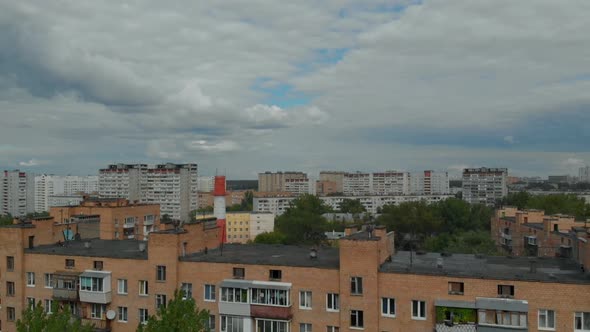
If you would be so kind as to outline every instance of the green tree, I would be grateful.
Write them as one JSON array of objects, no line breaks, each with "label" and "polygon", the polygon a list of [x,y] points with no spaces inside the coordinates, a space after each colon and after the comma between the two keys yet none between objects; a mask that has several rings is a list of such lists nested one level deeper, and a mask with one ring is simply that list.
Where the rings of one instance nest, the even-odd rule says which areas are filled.
[{"label": "green tree", "polygon": [[257,235],[253,242],[257,244],[284,244],[286,238],[282,233],[278,232],[265,232],[258,235]]},{"label": "green tree", "polygon": [[3,225],[11,225],[13,223],[13,219],[15,219],[9,214],[5,215],[0,215],[0,226]]},{"label": "green tree", "polygon": [[244,194],[244,198],[242,199],[241,206],[241,211],[252,211],[253,209],[253,192],[251,191],[246,191]]},{"label": "green tree", "polygon": [[26,216],[24,216],[28,219],[41,218],[49,217],[51,215],[46,211],[42,211],[44,212],[35,212],[26,214]]},{"label": "green tree", "polygon": [[164,223],[168,223],[172,222],[172,221],[171,217],[167,214],[163,214],[161,217],[161,222]]},{"label": "green tree", "polygon": [[53,314],[47,314],[40,301],[32,308],[27,308],[24,312],[23,310],[22,318],[18,320],[16,324],[18,332],[61,332],[65,331],[72,332],[92,332],[94,329],[92,325],[86,324],[82,324],[80,320],[73,316],[69,310],[69,306],[61,307],[55,302],[53,303],[52,310]]},{"label": "green tree", "polygon": [[177,290],[174,293],[174,298],[165,305],[167,306],[161,306],[158,310],[156,315],[150,317],[146,325],[140,324],[137,329],[138,332],[202,332],[209,331],[208,326],[209,310],[198,310],[194,298],[183,299],[181,291]]},{"label": "green tree", "polygon": [[343,199],[343,200],[340,205],[340,212],[345,213],[349,213],[353,215],[353,220],[357,220],[360,213],[366,212],[366,209],[358,199]]},{"label": "green tree", "polygon": [[327,229],[327,220],[321,215],[329,210],[319,198],[313,195],[306,194],[300,196],[293,201],[288,209],[280,216],[276,218],[275,226],[275,230],[285,235],[285,244],[316,244],[321,242],[326,239],[324,233]]}]

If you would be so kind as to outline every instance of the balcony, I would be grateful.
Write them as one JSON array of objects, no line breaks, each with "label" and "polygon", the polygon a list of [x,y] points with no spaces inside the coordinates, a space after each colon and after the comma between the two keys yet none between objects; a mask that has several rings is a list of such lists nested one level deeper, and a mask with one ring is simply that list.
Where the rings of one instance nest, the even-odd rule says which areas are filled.
[{"label": "balcony", "polygon": [[109,321],[102,319],[85,318],[81,318],[82,325],[83,324],[88,324],[93,326],[93,331],[96,332],[111,332],[110,321]]},{"label": "balcony", "polygon": [[250,307],[250,316],[257,318],[261,318],[281,320],[291,320],[292,316],[292,312],[291,307],[272,306],[262,305],[258,305],[252,304]]},{"label": "balcony", "polygon": [[78,301],[78,280],[80,273],[77,272],[62,271],[54,273],[54,279],[52,283],[53,291],[53,299],[60,301]]},{"label": "balcony", "polygon": [[436,332],[473,332],[477,331],[477,325],[475,324],[454,324],[436,323],[436,324],[435,328]]},{"label": "balcony", "polygon": [[79,294],[80,302],[103,304],[107,304],[112,301],[111,282],[111,272],[87,270],[80,275],[80,287]]}]

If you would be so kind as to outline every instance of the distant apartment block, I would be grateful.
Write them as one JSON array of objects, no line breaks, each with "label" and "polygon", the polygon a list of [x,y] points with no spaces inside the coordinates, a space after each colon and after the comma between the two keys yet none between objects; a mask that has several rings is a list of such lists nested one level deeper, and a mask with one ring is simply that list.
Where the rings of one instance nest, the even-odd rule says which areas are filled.
[{"label": "distant apartment block", "polygon": [[197,182],[198,182],[197,186],[199,192],[212,192],[214,187],[214,176],[199,176]]},{"label": "distant apartment block", "polygon": [[75,206],[80,204],[84,199],[84,195],[79,194],[81,195],[52,195],[48,197],[48,207],[47,212],[51,207],[68,206]]},{"label": "distant apartment block", "polygon": [[410,176],[410,193],[417,195],[432,195],[449,194],[450,192],[449,179],[448,172],[441,172],[429,170],[424,170],[426,171],[411,173]]},{"label": "distant apartment block", "polygon": [[168,163],[151,166],[144,164],[127,165],[123,164],[110,165],[106,168],[99,170],[99,196],[105,198],[126,198],[132,201],[151,204],[159,204],[162,215],[166,214],[173,219],[188,221],[190,211],[197,209],[197,202],[198,196],[197,189],[198,183],[197,164],[178,164]]},{"label": "distant apartment block", "polygon": [[[321,171],[320,174],[319,182],[323,182],[330,183],[329,186],[332,186],[330,190],[326,189],[322,189],[322,194],[327,194],[333,191],[337,193],[343,193],[343,188],[344,178],[345,172],[337,171]],[[318,195],[320,192],[318,189]]]},{"label": "distant apartment block", "polygon": [[480,168],[467,168],[463,170],[462,181],[462,190],[463,200],[473,204],[478,203],[493,206],[496,202],[504,197],[508,194],[507,181],[508,172],[507,168],[489,168],[484,167]]},{"label": "distant apartment block", "polygon": [[554,257],[581,259],[579,247],[587,245],[586,239],[590,231],[590,224],[584,221],[576,221],[574,217],[560,214],[554,215],[547,215],[541,210],[520,210],[510,207],[496,210],[491,225],[491,235],[497,246],[507,254],[515,256]]},{"label": "distant apartment block", "polygon": [[35,197],[34,174],[24,172],[17,170],[5,171],[0,173],[0,214],[4,215],[9,214],[16,217],[25,215],[29,213],[35,212]]},{"label": "distant apartment block", "polygon": [[50,206],[51,196],[77,196],[81,197],[81,194],[92,194],[98,192],[98,176],[62,176],[54,175],[40,174],[35,176],[35,212],[39,212],[48,211]]},{"label": "distant apartment block", "polygon": [[259,173],[258,178],[258,192],[291,192],[295,194],[300,194],[309,193],[309,180],[306,173],[289,171],[287,172],[271,172]]},{"label": "distant apartment block", "polygon": [[[274,229],[274,225],[275,215],[267,212],[226,212],[226,243],[246,243],[255,239],[257,235],[267,232],[272,232]],[[200,216],[198,215],[196,220],[207,220],[213,217],[213,215]]]},{"label": "distant apartment block", "polygon": [[589,182],[590,184],[590,166],[585,166],[580,168],[579,169],[579,181],[582,182]]},{"label": "distant apartment block", "polygon": [[[398,205],[405,202],[412,202],[423,201],[429,204],[447,199],[455,196],[448,194],[446,195],[384,195],[362,196],[321,196],[320,199],[327,205],[336,211],[339,211],[341,202],[347,199],[355,199],[360,201],[368,213],[374,214],[378,213],[385,205]],[[292,201],[297,198],[293,196],[269,196],[259,197],[255,196],[253,206],[254,212],[269,212],[278,215],[283,214],[290,205]]]},{"label": "distant apartment block", "polygon": [[[235,190],[231,191],[226,191],[225,202],[226,208],[236,204],[241,204],[241,203],[245,197],[245,195],[248,190]],[[198,208],[203,209],[214,206],[214,196],[212,191],[207,192],[203,192],[199,191],[198,194]]]}]

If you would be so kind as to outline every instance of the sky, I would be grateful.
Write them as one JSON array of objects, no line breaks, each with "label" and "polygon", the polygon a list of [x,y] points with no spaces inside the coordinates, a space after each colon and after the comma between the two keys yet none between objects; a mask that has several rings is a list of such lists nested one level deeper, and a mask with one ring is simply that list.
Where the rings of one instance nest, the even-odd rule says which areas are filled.
[{"label": "sky", "polygon": [[0,0],[0,168],[59,174],[93,174],[110,163],[197,162],[203,175],[222,173],[233,179],[255,179],[257,173],[269,170],[302,170],[316,175],[320,170],[449,170],[452,174],[465,167],[507,167],[513,175],[576,174],[579,167],[590,163],[590,1],[520,0],[340,0],[162,1],[158,0],[100,1],[60,0],[52,1]]}]

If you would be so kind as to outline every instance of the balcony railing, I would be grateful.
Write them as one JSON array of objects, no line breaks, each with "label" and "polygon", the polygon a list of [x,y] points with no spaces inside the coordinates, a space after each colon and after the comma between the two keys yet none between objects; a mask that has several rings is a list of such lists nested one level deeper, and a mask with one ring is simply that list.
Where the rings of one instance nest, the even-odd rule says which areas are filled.
[{"label": "balcony railing", "polygon": [[90,291],[80,290],[79,294],[80,298],[80,302],[106,304],[110,303],[112,299],[112,293],[111,291],[105,292],[96,292]]},{"label": "balcony railing", "polygon": [[77,301],[78,299],[78,290],[76,289],[65,289],[53,288],[53,299],[57,300],[66,301]]},{"label": "balcony railing", "polygon": [[436,332],[473,332],[477,331],[477,325],[473,324],[454,324],[454,325],[442,323],[437,323],[436,326]]}]

